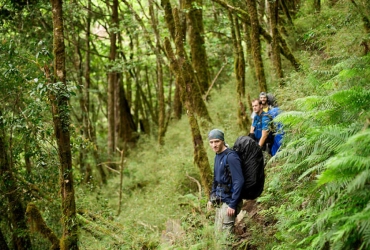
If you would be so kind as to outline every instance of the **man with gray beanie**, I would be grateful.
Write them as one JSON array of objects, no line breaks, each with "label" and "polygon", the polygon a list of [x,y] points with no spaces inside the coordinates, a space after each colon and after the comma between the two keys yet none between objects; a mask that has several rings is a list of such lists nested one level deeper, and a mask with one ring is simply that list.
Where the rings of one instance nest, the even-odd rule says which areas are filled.
[{"label": "man with gray beanie", "polygon": [[241,167],[240,159],[236,152],[228,148],[225,143],[224,134],[220,129],[212,129],[208,135],[209,143],[212,149],[216,154],[214,161],[214,179],[211,194],[211,199],[208,203],[207,206],[209,210],[214,206],[216,207],[215,226],[217,230],[221,229],[230,231],[233,229],[236,215],[240,210],[242,204],[241,193],[242,187],[244,183],[244,179]]}]

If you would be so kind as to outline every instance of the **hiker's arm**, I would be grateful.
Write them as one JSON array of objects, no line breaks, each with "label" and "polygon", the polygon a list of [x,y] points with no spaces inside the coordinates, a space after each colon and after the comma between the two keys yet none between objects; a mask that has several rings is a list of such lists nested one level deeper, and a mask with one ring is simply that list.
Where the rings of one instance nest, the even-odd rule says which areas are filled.
[{"label": "hiker's arm", "polygon": [[269,134],[270,133],[266,130],[262,130],[262,136],[259,141],[259,146],[262,147],[263,147],[264,144]]},{"label": "hiker's arm", "polygon": [[253,126],[251,126],[250,130],[250,134],[254,133],[255,127]]},{"label": "hiker's arm", "polygon": [[241,167],[241,163],[240,159],[237,155],[233,154],[230,154],[228,160],[229,165],[232,179],[233,191],[230,203],[228,204],[230,208],[234,209],[235,210],[237,206],[240,201],[240,197],[242,189],[244,183],[244,179]]}]

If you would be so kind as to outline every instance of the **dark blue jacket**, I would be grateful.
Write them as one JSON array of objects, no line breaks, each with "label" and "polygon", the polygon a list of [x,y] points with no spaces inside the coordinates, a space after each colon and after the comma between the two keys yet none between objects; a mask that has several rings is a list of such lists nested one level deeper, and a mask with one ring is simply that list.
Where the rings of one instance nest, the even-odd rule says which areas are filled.
[{"label": "dark blue jacket", "polygon": [[[219,154],[216,154],[214,162],[214,180],[211,192],[221,199],[221,201],[226,203],[231,208],[236,209],[237,205],[241,200],[240,196],[244,181],[243,173],[242,172],[240,159],[236,152],[232,151],[232,150],[228,148]],[[231,174],[232,182],[233,183],[229,184],[227,172],[225,174],[226,157]],[[226,193],[224,185],[229,185],[230,193]]]}]

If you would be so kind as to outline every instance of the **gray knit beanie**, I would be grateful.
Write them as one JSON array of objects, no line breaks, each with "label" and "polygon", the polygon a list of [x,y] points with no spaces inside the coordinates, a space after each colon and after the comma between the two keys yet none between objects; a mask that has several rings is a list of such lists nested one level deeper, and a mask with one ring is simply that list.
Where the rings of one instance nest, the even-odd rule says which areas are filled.
[{"label": "gray knit beanie", "polygon": [[224,134],[221,130],[217,129],[214,129],[210,131],[208,135],[208,139],[210,140],[214,139],[218,139],[224,141]]}]

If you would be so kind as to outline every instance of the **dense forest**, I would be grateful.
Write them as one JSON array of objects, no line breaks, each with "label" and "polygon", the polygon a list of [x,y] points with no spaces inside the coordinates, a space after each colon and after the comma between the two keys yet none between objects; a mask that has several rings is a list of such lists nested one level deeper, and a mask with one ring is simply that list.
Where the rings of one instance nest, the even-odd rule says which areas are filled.
[{"label": "dense forest", "polygon": [[[147,0],[68,0],[0,0],[0,220],[0,249],[291,249],[370,249],[370,0]],[[211,185],[214,153],[208,147],[207,132],[214,128],[222,129],[230,146],[239,135],[248,135],[251,122],[251,100],[257,98],[261,91],[273,93],[282,112],[274,119],[283,126],[284,138],[279,152],[267,162],[264,193],[256,200],[244,202],[232,239],[214,235],[214,214],[206,209]]]}]

